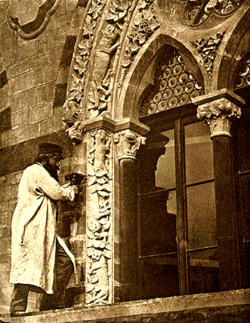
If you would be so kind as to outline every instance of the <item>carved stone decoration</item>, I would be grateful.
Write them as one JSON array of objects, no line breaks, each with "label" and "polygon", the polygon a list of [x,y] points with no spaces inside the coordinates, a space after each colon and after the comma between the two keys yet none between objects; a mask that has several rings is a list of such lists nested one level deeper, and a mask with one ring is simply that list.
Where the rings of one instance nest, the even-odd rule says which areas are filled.
[{"label": "carved stone decoration", "polygon": [[68,134],[74,145],[80,144],[83,140],[84,134],[84,127],[80,121],[78,121],[74,123],[72,127],[68,128],[66,131]]},{"label": "carved stone decoration", "polygon": [[[82,121],[83,117],[83,111],[82,102],[84,95],[83,90],[84,92],[85,79],[89,61],[94,40],[95,36],[95,31],[99,20],[103,12],[104,7],[106,3],[106,0],[92,0],[91,2],[90,0],[86,9],[86,14],[80,36],[77,46],[73,63],[73,69],[70,81],[67,95],[67,99],[64,105],[63,120],[68,127],[72,127],[72,118],[75,122]],[[74,111],[69,117],[69,110],[72,110],[72,106]],[[77,111],[77,115],[73,113]]]},{"label": "carved stone decoration", "polygon": [[173,49],[172,51],[168,51],[159,59],[159,63],[156,70],[154,82],[154,88],[145,89],[145,97],[140,108],[139,115],[142,117],[181,106],[192,102],[192,99],[202,94],[202,88],[194,76],[188,72],[183,59],[179,52]]},{"label": "carved stone decoration", "polygon": [[10,0],[10,4],[8,14],[8,21],[11,28],[18,31],[18,33],[22,38],[27,39],[31,39],[37,37],[45,28],[49,22],[51,16],[56,10],[61,0],[32,0],[34,1],[26,0]]},{"label": "carved stone decoration", "polygon": [[[110,2],[105,0],[91,0],[86,10],[86,15],[84,19],[81,36],[78,41],[73,64],[73,71],[69,85],[66,102],[64,106],[64,115],[63,120],[68,127],[72,127],[72,119],[76,122],[96,117],[105,113],[111,110],[111,95],[114,84],[114,77],[116,68],[117,60],[115,60],[115,55],[118,50],[120,43],[121,32],[125,24],[132,2],[131,0],[122,1],[118,0],[111,0]],[[65,118],[68,113],[67,106],[74,106],[74,110],[77,111],[77,118],[72,113],[70,118]],[[105,16],[103,20],[100,19],[105,13]],[[83,92],[86,84],[86,93]],[[88,81],[86,80],[87,74],[88,70]],[[99,31],[97,34],[97,28]]]},{"label": "carved stone decoration", "polygon": [[120,36],[120,33],[118,28],[111,24],[107,24],[106,28],[102,32],[102,36],[96,50],[95,57],[92,74],[92,80],[90,88],[87,99],[87,116],[91,118],[99,116],[103,112],[108,110],[108,106],[109,98],[111,93],[110,84],[110,76],[112,72],[111,68],[111,63],[112,57],[119,44],[118,40]]},{"label": "carved stone decoration", "polygon": [[197,110],[197,115],[198,119],[205,119],[206,123],[210,126],[211,138],[217,136],[231,136],[230,132],[231,122],[231,118],[240,118],[241,114],[241,108],[239,107],[229,100],[225,98],[220,98],[220,99],[200,105]]},{"label": "carved stone decoration", "polygon": [[216,56],[216,52],[218,49],[219,45],[220,45],[225,32],[219,32],[214,36],[209,38],[208,40],[202,39],[196,40],[198,41],[193,42],[193,44],[201,55],[203,59],[205,66],[206,69],[209,75],[213,72],[213,64]]},{"label": "carved stone decoration", "polygon": [[120,77],[118,85],[121,87],[132,62],[142,46],[149,38],[160,26],[157,20],[155,13],[153,0],[144,0],[139,2],[139,4],[136,9],[137,11],[133,24],[133,31],[127,35],[126,44],[124,53],[124,57],[122,63],[122,68]]},{"label": "carved stone decoration", "polygon": [[235,81],[234,85],[234,89],[242,88],[250,85],[250,53],[248,53],[242,60],[239,65],[240,65],[238,71]]},{"label": "carved stone decoration", "polygon": [[88,143],[88,154],[87,173],[88,177],[87,200],[87,239],[86,243],[87,247],[86,276],[86,305],[102,304],[106,304],[110,302],[111,294],[112,263],[112,235],[111,231],[112,225],[112,210],[111,203],[112,187],[110,156],[112,134],[103,129],[96,129],[89,132]]},{"label": "carved stone decoration", "polygon": [[139,136],[130,130],[128,129],[119,133],[114,136],[114,143],[116,144],[117,150],[117,155],[119,160],[122,159],[135,159],[137,150],[139,149],[141,145],[145,145],[146,141],[146,137]]},{"label": "carved stone decoration", "polygon": [[221,18],[225,18],[229,16],[235,12],[239,8],[243,2],[243,0],[208,0],[204,1],[198,0],[185,0],[184,15],[185,23],[189,26],[198,26],[202,24],[209,19],[210,15],[214,15]]}]

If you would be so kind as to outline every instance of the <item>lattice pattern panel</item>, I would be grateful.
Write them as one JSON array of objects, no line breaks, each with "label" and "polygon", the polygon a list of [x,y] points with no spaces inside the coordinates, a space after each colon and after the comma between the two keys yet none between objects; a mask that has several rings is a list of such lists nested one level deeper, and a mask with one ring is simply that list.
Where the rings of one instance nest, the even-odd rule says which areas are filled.
[{"label": "lattice pattern panel", "polygon": [[238,72],[235,80],[234,89],[241,88],[245,87],[250,85],[250,54],[248,54],[242,62]]},{"label": "lattice pattern panel", "polygon": [[155,77],[155,89],[145,97],[142,104],[139,112],[139,116],[141,117],[157,113],[162,111],[167,110],[190,103],[192,99],[202,94],[202,87],[198,83],[194,76],[187,72],[184,61],[181,55],[177,51],[170,57],[168,53],[167,53],[163,60],[161,60],[158,66]]}]

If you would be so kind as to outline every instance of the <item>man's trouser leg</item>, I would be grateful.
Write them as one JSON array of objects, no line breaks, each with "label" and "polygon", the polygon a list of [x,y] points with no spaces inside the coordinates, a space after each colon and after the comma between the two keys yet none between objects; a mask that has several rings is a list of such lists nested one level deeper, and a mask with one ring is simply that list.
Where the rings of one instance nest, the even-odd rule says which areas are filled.
[{"label": "man's trouser leg", "polygon": [[18,311],[19,312],[25,312],[27,307],[28,296],[29,290],[29,285],[23,284],[15,284],[14,287],[12,294],[10,308],[10,312],[13,313]]},{"label": "man's trouser leg", "polygon": [[56,244],[56,256],[55,271],[54,294],[50,295],[45,293],[42,298],[40,305],[40,310],[46,310],[64,307],[64,292],[67,285],[73,272],[73,264],[69,257],[65,251],[57,241]]}]

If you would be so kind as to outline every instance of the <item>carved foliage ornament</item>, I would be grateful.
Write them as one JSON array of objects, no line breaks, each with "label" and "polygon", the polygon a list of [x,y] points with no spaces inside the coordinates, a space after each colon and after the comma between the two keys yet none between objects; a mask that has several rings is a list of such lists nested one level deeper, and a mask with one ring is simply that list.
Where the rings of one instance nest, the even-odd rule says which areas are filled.
[{"label": "carved foliage ornament", "polygon": [[112,237],[111,230],[112,215],[111,200],[111,185],[110,164],[111,134],[105,130],[101,129],[97,129],[89,132],[88,149],[88,161],[87,165],[88,181],[88,189],[87,189],[89,208],[87,205],[87,238],[86,285],[86,305],[101,304],[108,304],[110,296],[110,279],[112,271],[112,246],[111,241]]},{"label": "carved foliage ornament", "polygon": [[210,16],[214,15],[218,17],[225,18],[229,16],[235,12],[240,6],[243,2],[243,0],[189,0],[185,1],[185,9],[184,7],[185,16],[184,16],[186,24],[189,26],[198,26],[202,24],[209,19]]},{"label": "carved foliage ornament", "polygon": [[197,112],[197,117],[200,119],[204,119],[209,126],[210,127],[211,137],[223,135],[227,136],[231,136],[230,134],[231,120],[233,118],[240,118],[241,114],[241,109],[226,98],[222,98],[202,105],[198,107]]},{"label": "carved foliage ornament", "polygon": [[45,28],[49,22],[51,16],[56,10],[61,0],[10,0],[8,15],[8,21],[11,28],[18,31],[19,35],[23,38],[28,39],[34,38],[40,34]]},{"label": "carved foliage ornament", "polygon": [[218,32],[216,35],[206,40],[204,39],[200,39],[194,42],[193,43],[193,44],[201,55],[203,59],[205,67],[209,75],[213,72],[213,66],[216,55],[216,51],[218,50],[219,45],[220,45],[225,32]]},{"label": "carved foliage ornament", "polygon": [[[78,43],[74,61],[73,72],[70,83],[67,98],[64,107],[64,122],[70,127],[74,127],[71,121],[82,121],[83,117],[92,118],[100,115],[110,109],[111,99],[111,93],[113,85],[114,74],[113,70],[114,58],[120,43],[120,36],[124,23],[132,2],[130,0],[121,2],[120,0],[113,0],[106,5],[106,0],[93,0],[89,2],[81,36]],[[106,8],[107,8],[107,14],[100,29],[100,35],[96,34],[97,27]],[[86,83],[86,79],[91,73],[91,78],[87,87],[87,93],[83,93]],[[68,106],[74,106],[74,110],[68,118]],[[94,53],[92,49],[95,43],[96,44]],[[93,67],[89,71],[89,65]],[[90,61],[93,56],[93,62]]]},{"label": "carved foliage ornament", "polygon": [[121,87],[132,62],[140,49],[148,39],[160,26],[157,20],[155,13],[154,7],[153,0],[144,0],[139,3],[133,24],[133,29],[127,37],[126,42],[123,61],[122,62],[122,67],[121,74],[119,82],[119,86]]}]

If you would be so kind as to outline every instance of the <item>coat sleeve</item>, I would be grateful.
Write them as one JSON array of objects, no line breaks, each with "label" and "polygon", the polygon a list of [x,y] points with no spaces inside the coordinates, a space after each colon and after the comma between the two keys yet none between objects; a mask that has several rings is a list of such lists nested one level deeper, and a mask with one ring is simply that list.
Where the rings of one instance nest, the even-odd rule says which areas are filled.
[{"label": "coat sleeve", "polygon": [[72,186],[65,187],[61,186],[60,185],[53,177],[51,177],[47,171],[43,171],[41,176],[38,176],[36,192],[38,193],[36,194],[44,194],[53,200],[57,201],[58,200],[68,200],[73,201],[75,197],[75,193],[72,187]]}]

